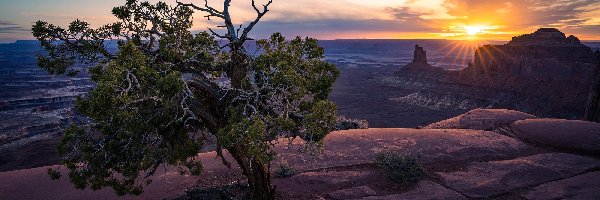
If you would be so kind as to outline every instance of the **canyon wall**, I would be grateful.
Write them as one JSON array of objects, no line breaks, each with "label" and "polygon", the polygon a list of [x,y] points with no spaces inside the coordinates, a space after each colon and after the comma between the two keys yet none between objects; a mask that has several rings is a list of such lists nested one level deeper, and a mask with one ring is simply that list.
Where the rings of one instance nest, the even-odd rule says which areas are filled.
[{"label": "canyon wall", "polygon": [[458,71],[449,71],[438,68],[427,70],[409,70],[408,66],[395,73],[400,79],[405,80],[402,84],[415,85],[410,82],[418,82],[425,86],[419,93],[427,95],[430,99],[437,99],[430,94],[436,94],[446,97],[450,94],[456,102],[472,102],[470,108],[480,107],[489,108],[502,108],[518,110],[544,117],[575,119],[583,119],[593,80],[597,71],[599,53],[584,45],[574,36],[568,37],[557,29],[549,28],[543,28],[531,34],[527,34],[515,37],[505,45],[486,45],[478,48],[475,53],[473,62],[465,69]]},{"label": "canyon wall", "polygon": [[547,28],[543,28],[533,33],[515,37],[508,44],[502,45],[486,45],[477,49],[475,55],[474,60],[464,72],[476,79],[483,77],[508,75],[513,76],[518,76],[524,79],[563,80],[591,83],[596,65],[598,62],[597,57],[591,48],[584,45],[574,36],[565,37],[563,33],[556,29]]}]

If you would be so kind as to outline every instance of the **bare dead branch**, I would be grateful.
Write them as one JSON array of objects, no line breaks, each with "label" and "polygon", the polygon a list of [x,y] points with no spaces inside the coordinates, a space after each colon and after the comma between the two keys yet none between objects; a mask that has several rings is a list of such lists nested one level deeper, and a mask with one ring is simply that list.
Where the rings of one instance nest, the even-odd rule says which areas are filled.
[{"label": "bare dead branch", "polygon": [[273,1],[271,0],[266,4],[264,5],[262,11],[256,6],[255,0],[252,0],[252,6],[255,11],[256,11],[257,15],[256,19],[252,22],[245,28],[244,28],[241,38],[240,36],[240,41],[243,42],[247,40],[252,40],[248,38],[248,34],[260,20],[269,10],[268,11],[268,6],[270,6],[271,5]]},{"label": "bare dead branch", "polygon": [[209,28],[208,29],[211,33],[213,35],[219,38],[226,39],[230,39],[230,36],[225,35],[221,35],[215,32],[213,29]]},{"label": "bare dead branch", "polygon": [[219,11],[208,5],[208,0],[205,0],[205,2],[204,7],[199,7],[192,3],[185,3],[179,2],[179,0],[175,1],[177,2],[178,6],[188,6],[193,8],[194,9],[199,10],[205,12],[206,12],[210,15],[204,16],[207,17],[210,21],[210,17],[214,17],[225,18],[224,13]]}]

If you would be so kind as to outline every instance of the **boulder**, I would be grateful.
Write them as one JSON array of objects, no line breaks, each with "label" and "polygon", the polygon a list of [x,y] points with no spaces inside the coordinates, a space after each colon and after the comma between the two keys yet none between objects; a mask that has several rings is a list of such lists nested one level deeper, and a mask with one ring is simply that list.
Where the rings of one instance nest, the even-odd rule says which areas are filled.
[{"label": "boulder", "polygon": [[499,127],[503,126],[508,125],[516,121],[527,119],[534,119],[538,117],[529,114],[517,111],[510,110],[504,109],[474,109],[462,115],[449,119],[434,123],[433,123],[423,128],[430,129],[464,129],[487,130],[493,130]]},{"label": "boulder", "polygon": [[466,200],[467,198],[454,191],[448,189],[438,184],[431,181],[421,181],[415,188],[409,191],[400,194],[396,194],[383,196],[371,196],[362,198],[362,200],[414,200],[412,199],[429,200],[447,199],[458,200]]},{"label": "boulder", "polygon": [[561,148],[591,152],[596,152],[600,151],[600,123],[596,123],[584,121],[556,119],[530,119],[526,120],[518,121],[510,125],[513,132],[519,137],[530,142]]},{"label": "boulder", "polygon": [[569,178],[548,183],[535,187],[524,195],[524,198],[534,200],[532,199],[541,200],[564,199],[580,200],[595,199],[600,199],[600,172],[596,171]]},{"label": "boulder", "polygon": [[437,172],[438,175],[442,177],[448,187],[465,195],[472,198],[486,198],[502,194],[506,194],[519,189],[535,186],[554,181],[575,176],[590,170],[600,167],[600,160],[583,156],[561,153],[548,153],[508,160],[474,163],[466,169],[462,171],[450,172]]}]

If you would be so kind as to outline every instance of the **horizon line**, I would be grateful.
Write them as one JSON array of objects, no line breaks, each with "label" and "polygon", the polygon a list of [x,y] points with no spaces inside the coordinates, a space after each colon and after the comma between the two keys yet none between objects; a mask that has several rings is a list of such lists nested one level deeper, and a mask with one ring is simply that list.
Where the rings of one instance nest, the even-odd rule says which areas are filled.
[{"label": "horizon line", "polygon": [[[508,42],[511,40],[478,40],[456,39],[452,39],[430,38],[380,38],[341,38],[337,39],[316,39],[319,41],[332,41],[353,40],[382,40],[380,41],[387,40],[398,40],[396,41],[405,40],[422,40],[441,41],[462,41],[473,42],[477,41],[484,42]],[[5,41],[0,41],[0,44],[12,44],[16,43],[20,41],[28,41],[26,42],[34,41],[38,41],[35,39],[21,39],[17,40]],[[600,40],[581,40],[581,42],[600,42]]]}]

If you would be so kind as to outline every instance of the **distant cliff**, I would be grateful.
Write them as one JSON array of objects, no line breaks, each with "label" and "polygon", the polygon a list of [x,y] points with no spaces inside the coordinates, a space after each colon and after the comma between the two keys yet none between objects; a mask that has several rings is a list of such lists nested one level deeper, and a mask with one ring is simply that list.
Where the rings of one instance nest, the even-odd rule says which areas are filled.
[{"label": "distant cliff", "polygon": [[520,110],[540,116],[574,119],[582,119],[584,114],[589,93],[598,63],[598,53],[580,42],[576,36],[567,36],[555,28],[542,28],[533,33],[514,37],[511,41],[503,45],[486,45],[478,48],[475,53],[474,60],[466,69],[459,71],[446,71],[442,69],[433,67],[429,70],[422,68],[418,70],[410,70],[412,63],[401,69],[396,74],[401,81],[396,82],[411,85],[419,85],[423,86],[420,93],[430,99],[436,99],[435,94],[441,95],[448,99],[449,94],[453,95],[454,102],[471,102],[471,107],[503,108]]},{"label": "distant cliff", "polygon": [[531,34],[527,34],[515,37],[508,44],[502,45],[486,45],[477,49],[473,61],[464,72],[474,78],[482,78],[501,75],[519,76],[523,78],[551,80],[570,80],[586,82],[590,82],[593,77],[593,73],[597,63],[596,56],[591,48],[581,43],[577,37],[573,36],[566,37],[565,34],[554,28],[542,28]]}]

